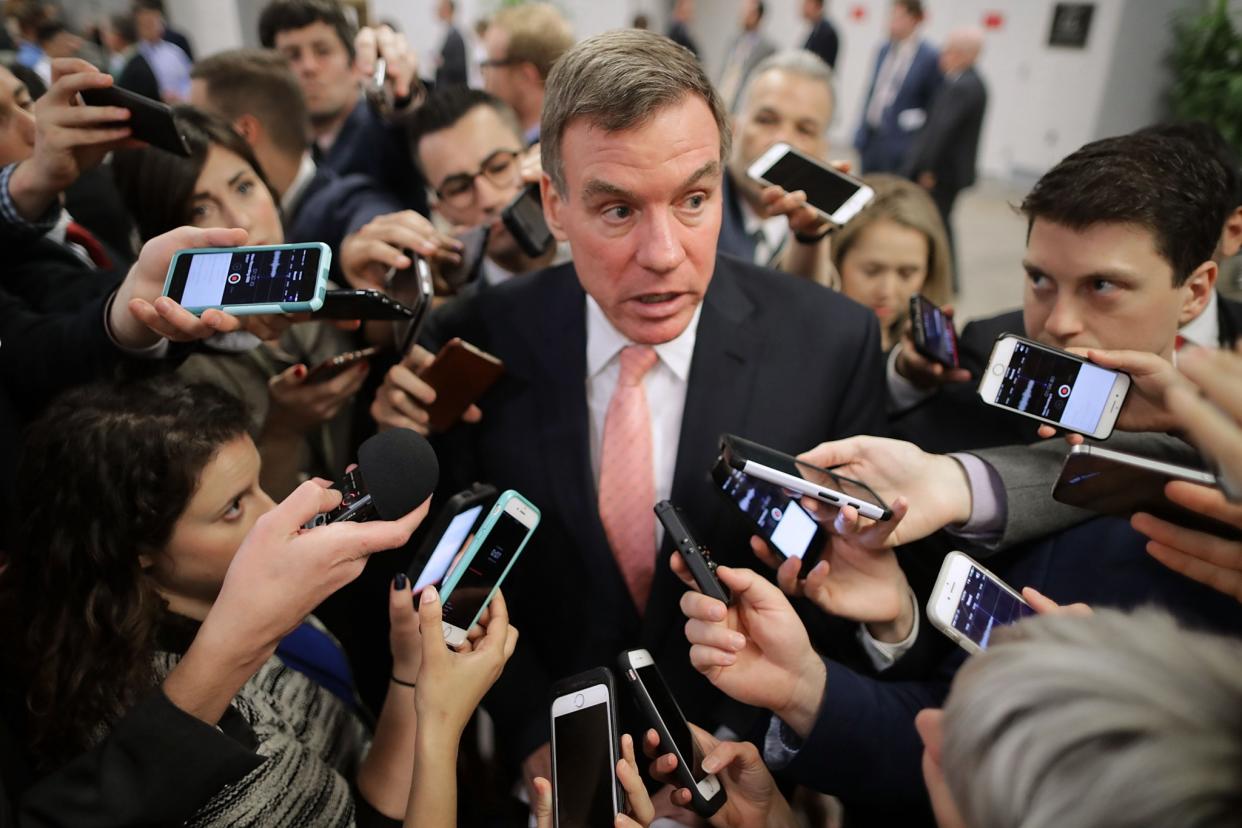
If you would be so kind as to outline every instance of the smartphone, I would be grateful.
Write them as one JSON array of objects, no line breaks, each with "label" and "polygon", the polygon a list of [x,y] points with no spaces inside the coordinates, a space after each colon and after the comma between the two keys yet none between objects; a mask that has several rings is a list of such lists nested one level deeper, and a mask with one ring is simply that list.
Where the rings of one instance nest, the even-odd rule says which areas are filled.
[{"label": "smartphone", "polygon": [[993,574],[965,554],[954,550],[946,556],[927,605],[927,614],[933,625],[969,652],[977,653],[987,649],[994,628],[1008,625],[1034,614],[1034,610],[1011,588]]},{"label": "smartphone", "polygon": [[422,257],[407,249],[406,254],[412,261],[411,267],[401,271],[390,270],[385,279],[385,291],[392,300],[411,311],[410,316],[394,320],[394,341],[399,355],[406,356],[416,342],[422,326],[431,310],[434,297],[434,284],[429,263]]},{"label": "smartphone", "polygon": [[174,255],[169,268],[163,293],[193,313],[200,314],[208,308],[223,309],[234,315],[274,314],[318,311],[324,304],[331,256],[331,250],[323,243],[296,244],[227,248],[206,248],[181,250]]},{"label": "smartphone", "polygon": [[507,490],[499,496],[473,540],[444,580],[440,595],[443,602],[443,631],[446,642],[453,647],[465,642],[468,630],[475,624],[519,556],[540,520],[540,510],[516,491]]},{"label": "smartphone", "polygon": [[1060,502],[1104,514],[1127,515],[1142,511],[1179,525],[1233,539],[1242,538],[1242,530],[1185,508],[1169,500],[1163,492],[1167,483],[1174,480],[1182,480],[1219,489],[1218,478],[1212,473],[1089,445],[1078,445],[1070,449],[1053,490],[1053,497]]},{"label": "smartphone", "polygon": [[330,319],[388,320],[409,321],[415,317],[415,311],[381,292],[377,290],[349,289],[327,291],[323,306],[315,313],[316,317]]},{"label": "smartphone", "polygon": [[723,435],[720,444],[720,455],[728,466],[746,474],[838,507],[853,506],[862,516],[878,521],[891,519],[892,512],[878,495],[863,483],[837,475],[831,471],[804,463],[791,456],[760,445],[733,435]]},{"label": "smartphone", "polygon": [[790,192],[801,190],[807,194],[807,202],[829,221],[837,225],[843,225],[859,213],[874,197],[873,189],[857,178],[841,172],[798,151],[785,143],[776,143],[765,152],[746,170],[749,177],[762,183],[778,185]]},{"label": "smartphone", "polygon": [[454,336],[438,353],[434,361],[421,371],[420,377],[437,391],[436,401],[428,407],[430,431],[443,432],[455,424],[470,405],[478,400],[504,373],[503,363],[495,357]]},{"label": "smartphone", "polygon": [[696,540],[684,521],[684,513],[668,499],[655,504],[654,511],[669,536],[673,541],[690,571],[700,591],[704,594],[728,604],[731,600],[731,595],[727,587],[721,583],[716,574],[717,565],[712,559],[709,551]]},{"label": "smartphone", "polygon": [[616,692],[612,673],[605,667],[598,667],[554,684],[551,706],[552,785],[554,805],[554,825],[558,828],[595,828],[612,825],[624,802],[615,768],[620,758],[620,743],[616,712]]},{"label": "smartphone", "polygon": [[800,494],[752,476],[730,466],[724,457],[719,456],[711,472],[717,491],[740,511],[758,535],[763,539],[779,554],[786,558],[802,559],[802,573],[807,573],[817,562],[827,536],[820,525],[799,503]]},{"label": "smartphone", "polygon": [[910,299],[909,315],[911,319],[912,335],[916,351],[926,358],[934,361],[950,369],[959,368],[959,363],[957,336],[951,319],[937,306],[921,294],[917,294]]},{"label": "smartphone", "polygon": [[651,655],[645,648],[624,652],[618,658],[619,668],[648,724],[659,734],[661,755],[671,753],[677,757],[676,774],[680,780],[676,786],[689,789],[692,797],[689,807],[701,816],[707,818],[715,814],[728,798],[720,781],[714,774],[706,773],[700,766],[705,755],[694,737],[685,717],[669,689]]},{"label": "smartphone", "polygon": [[479,271],[489,242],[491,225],[485,224],[466,231],[456,238],[464,245],[460,255],[460,261],[455,265],[439,262],[437,271],[447,287],[455,293],[468,284],[480,277]]},{"label": "smartphone", "polygon": [[480,527],[488,511],[497,500],[498,493],[494,486],[476,483],[468,489],[453,495],[439,512],[427,535],[412,560],[408,573],[415,595],[428,585],[438,585],[465,548],[467,539]]},{"label": "smartphone", "polygon": [[191,153],[171,107],[161,101],[154,100],[117,86],[105,88],[81,90],[80,94],[83,101],[87,106],[126,108],[131,113],[129,119],[116,125],[129,127],[133,138],[176,155],[190,157]]},{"label": "smartphone", "polygon": [[546,222],[543,211],[539,184],[533,184],[528,186],[511,202],[502,210],[501,217],[505,226],[526,255],[533,258],[541,256],[548,252],[554,244],[555,240]]},{"label": "smartphone", "polygon": [[311,368],[304,380],[304,384],[313,385],[326,382],[336,377],[353,366],[368,359],[378,353],[380,349],[373,347],[366,348],[344,353],[328,359]]},{"label": "smartphone", "polygon": [[1078,356],[1011,334],[1003,334],[996,342],[978,387],[978,394],[986,404],[1009,410],[1064,429],[1102,440],[1111,435],[1131,382],[1129,375],[1097,366]]}]

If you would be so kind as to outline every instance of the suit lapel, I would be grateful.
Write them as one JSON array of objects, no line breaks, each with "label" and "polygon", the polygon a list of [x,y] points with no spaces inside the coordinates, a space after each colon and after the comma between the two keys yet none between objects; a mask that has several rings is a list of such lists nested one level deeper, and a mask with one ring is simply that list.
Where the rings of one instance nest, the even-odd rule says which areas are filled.
[{"label": "suit lapel", "polygon": [[1242,332],[1242,303],[1227,298],[1218,292],[1218,340],[1221,348],[1232,348]]}]

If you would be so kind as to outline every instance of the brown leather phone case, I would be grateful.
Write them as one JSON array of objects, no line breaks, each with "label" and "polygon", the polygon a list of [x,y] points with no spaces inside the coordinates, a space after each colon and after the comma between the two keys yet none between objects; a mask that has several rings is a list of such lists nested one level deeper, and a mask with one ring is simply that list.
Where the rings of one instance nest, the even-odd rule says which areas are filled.
[{"label": "brown leather phone case", "polygon": [[436,401],[428,408],[430,431],[437,432],[446,430],[458,421],[469,406],[480,398],[504,373],[503,363],[497,358],[456,337],[443,346],[432,363],[420,373],[421,378],[437,391]]}]

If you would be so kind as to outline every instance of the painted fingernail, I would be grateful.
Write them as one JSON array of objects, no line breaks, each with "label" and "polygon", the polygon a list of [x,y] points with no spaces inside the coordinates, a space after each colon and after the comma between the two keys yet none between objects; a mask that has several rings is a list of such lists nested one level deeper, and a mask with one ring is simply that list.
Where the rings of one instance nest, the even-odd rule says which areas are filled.
[{"label": "painted fingernail", "polygon": [[407,588],[408,583],[408,579],[405,573],[399,571],[394,578],[394,586],[396,590],[403,591]]}]

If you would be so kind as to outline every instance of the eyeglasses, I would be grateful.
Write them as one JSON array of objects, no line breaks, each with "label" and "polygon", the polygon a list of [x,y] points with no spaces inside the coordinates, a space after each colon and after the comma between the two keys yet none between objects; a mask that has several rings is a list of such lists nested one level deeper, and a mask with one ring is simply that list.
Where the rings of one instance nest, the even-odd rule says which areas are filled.
[{"label": "eyeglasses", "polygon": [[481,176],[487,179],[494,187],[503,188],[516,185],[520,179],[519,150],[496,150],[484,160],[478,171],[472,174],[463,173],[450,176],[444,180],[435,191],[440,199],[451,206],[459,208],[467,208],[473,206],[477,196],[476,179]]},{"label": "eyeglasses", "polygon": [[513,65],[522,62],[520,59],[509,57],[503,58],[490,58],[479,61],[479,68],[484,69],[495,68]]}]

